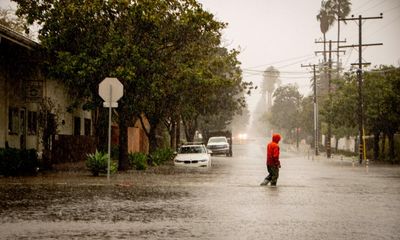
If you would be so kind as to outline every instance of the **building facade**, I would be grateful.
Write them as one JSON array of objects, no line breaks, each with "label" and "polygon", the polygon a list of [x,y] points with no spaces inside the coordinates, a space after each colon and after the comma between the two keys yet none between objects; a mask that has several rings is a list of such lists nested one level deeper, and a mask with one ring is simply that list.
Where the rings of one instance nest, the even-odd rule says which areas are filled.
[{"label": "building facade", "polygon": [[43,148],[41,137],[40,113],[43,112],[43,102],[51,105],[51,114],[53,114],[57,122],[57,134],[64,135],[92,135],[92,115],[90,111],[83,111],[81,107],[71,112],[66,110],[72,103],[63,84],[55,80],[45,78],[42,73],[41,66],[43,61],[41,55],[41,45],[4,26],[0,25],[0,148],[9,147],[24,149],[34,148],[40,152]]}]

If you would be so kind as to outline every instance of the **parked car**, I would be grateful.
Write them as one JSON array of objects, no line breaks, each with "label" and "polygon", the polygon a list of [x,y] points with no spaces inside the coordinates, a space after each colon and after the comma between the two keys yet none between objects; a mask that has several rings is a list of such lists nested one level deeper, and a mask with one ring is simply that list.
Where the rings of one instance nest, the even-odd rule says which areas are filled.
[{"label": "parked car", "polygon": [[198,144],[190,144],[182,145],[179,149],[176,156],[175,157],[174,162],[175,166],[188,166],[203,167],[207,167],[211,166],[211,157],[210,155],[211,151],[210,151],[206,148],[204,144],[200,143],[196,143]]},{"label": "parked car", "polygon": [[207,144],[207,149],[211,150],[212,151],[212,155],[217,154],[224,154],[227,156],[231,156],[230,145],[227,138],[224,136],[217,136],[213,137],[210,137]]}]

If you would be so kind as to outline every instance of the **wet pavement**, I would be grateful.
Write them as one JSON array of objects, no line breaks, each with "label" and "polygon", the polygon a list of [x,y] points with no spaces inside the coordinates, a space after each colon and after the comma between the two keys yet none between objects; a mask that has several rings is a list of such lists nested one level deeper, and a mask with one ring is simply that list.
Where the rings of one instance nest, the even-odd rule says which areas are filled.
[{"label": "wet pavement", "polygon": [[349,161],[328,160],[322,157],[313,160],[300,153],[290,152],[283,146],[281,157],[282,166],[277,187],[259,186],[266,174],[264,142],[251,141],[246,144],[234,145],[234,157],[214,156],[212,168],[176,168],[172,166],[165,166],[143,172],[130,172],[113,176],[108,184],[106,177],[95,178],[84,172],[50,174],[29,178],[0,178],[0,239],[309,239],[400,239],[400,170],[399,166],[370,165],[367,172],[365,167],[355,166]]}]

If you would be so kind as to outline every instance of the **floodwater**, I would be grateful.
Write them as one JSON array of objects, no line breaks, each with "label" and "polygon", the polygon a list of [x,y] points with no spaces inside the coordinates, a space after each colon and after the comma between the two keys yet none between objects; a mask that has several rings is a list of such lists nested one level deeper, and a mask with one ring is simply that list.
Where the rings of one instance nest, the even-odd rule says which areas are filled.
[{"label": "floodwater", "polygon": [[246,144],[234,145],[234,157],[214,156],[212,168],[176,168],[172,166],[165,166],[143,172],[134,171],[113,176],[108,184],[106,177],[91,177],[88,172],[80,172],[51,174],[28,178],[0,178],[0,239],[308,239],[400,239],[400,167],[394,166],[370,165],[368,169],[356,164],[354,168],[351,161],[328,160],[323,157],[312,159],[300,153],[287,152],[283,146],[281,157],[282,166],[277,188],[259,185],[267,173],[264,164],[265,154],[264,143],[253,140]]}]

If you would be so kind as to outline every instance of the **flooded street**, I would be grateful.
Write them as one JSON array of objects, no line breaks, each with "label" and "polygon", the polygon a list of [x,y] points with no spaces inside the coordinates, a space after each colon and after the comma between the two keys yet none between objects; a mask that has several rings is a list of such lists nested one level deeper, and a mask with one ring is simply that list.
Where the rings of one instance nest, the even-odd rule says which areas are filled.
[{"label": "flooded street", "polygon": [[178,168],[166,166],[144,172],[131,172],[112,177],[110,185],[105,177],[97,178],[91,177],[86,173],[72,173],[52,174],[30,178],[0,178],[0,239],[217,239],[398,239],[400,235],[400,170],[398,166],[392,167],[371,165],[367,174],[365,167],[352,167],[351,162],[340,162],[323,158],[312,160],[300,154],[285,151],[283,146],[281,158],[282,166],[277,188],[258,186],[266,174],[264,145],[255,140],[247,144],[234,145],[232,158],[220,156],[213,157],[213,165],[210,169],[202,168]]}]

